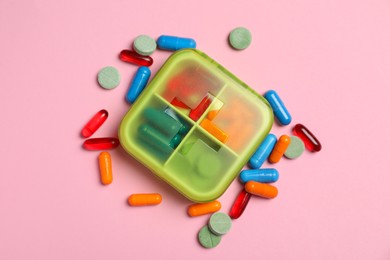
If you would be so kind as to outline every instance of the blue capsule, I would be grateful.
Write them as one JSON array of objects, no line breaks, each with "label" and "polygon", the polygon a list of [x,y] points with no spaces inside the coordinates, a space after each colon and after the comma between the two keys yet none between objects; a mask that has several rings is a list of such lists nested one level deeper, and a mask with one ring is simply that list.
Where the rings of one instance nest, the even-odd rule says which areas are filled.
[{"label": "blue capsule", "polygon": [[147,84],[148,81],[151,74],[151,72],[149,68],[144,66],[140,66],[142,67],[139,67],[130,85],[130,87],[126,95],[126,101],[130,103],[134,103],[135,101],[141,93]]},{"label": "blue capsule", "polygon": [[277,141],[277,137],[273,134],[268,134],[267,136],[257,149],[250,159],[249,162],[249,166],[254,169],[257,169],[261,167],[261,166],[266,160],[272,151],[274,146],[275,145]]},{"label": "blue capsule", "polygon": [[264,95],[264,96],[270,104],[273,110],[275,116],[279,122],[283,125],[287,125],[291,123],[292,119],[291,115],[290,114],[280,98],[276,91],[272,90],[268,90]]},{"label": "blue capsule", "polygon": [[266,168],[262,169],[258,169],[244,170],[240,173],[240,180],[244,183],[248,182],[249,181],[254,181],[264,183],[270,183],[275,182],[279,179],[279,174],[277,170],[273,168]]},{"label": "blue capsule", "polygon": [[174,51],[186,48],[196,48],[196,41],[190,38],[184,38],[173,36],[161,35],[157,40],[157,47],[161,49]]}]

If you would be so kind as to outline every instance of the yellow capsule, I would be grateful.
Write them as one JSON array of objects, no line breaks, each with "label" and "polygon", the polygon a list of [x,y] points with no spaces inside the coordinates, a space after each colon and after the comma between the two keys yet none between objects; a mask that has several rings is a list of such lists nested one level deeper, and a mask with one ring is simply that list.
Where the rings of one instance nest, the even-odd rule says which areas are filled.
[{"label": "yellow capsule", "polygon": [[278,194],[278,190],[276,187],[269,184],[262,183],[253,181],[250,181],[245,184],[245,189],[248,193],[265,198],[275,198]]},{"label": "yellow capsule", "polygon": [[156,193],[153,193],[149,194],[132,194],[128,199],[128,203],[132,206],[138,206],[155,205],[160,204],[162,200],[162,196],[160,194]]},{"label": "yellow capsule", "polygon": [[277,163],[282,157],[284,153],[287,149],[290,143],[290,137],[286,135],[282,135],[277,142],[274,147],[274,148],[269,157],[269,161],[272,163]]},{"label": "yellow capsule", "polygon": [[189,216],[191,216],[191,217],[203,215],[216,212],[220,210],[221,208],[221,203],[218,201],[217,200],[210,202],[206,203],[194,204],[189,206],[187,211]]},{"label": "yellow capsule", "polygon": [[107,185],[111,183],[112,183],[113,179],[112,170],[112,165],[110,153],[106,152],[101,152],[98,158],[99,160],[100,175],[102,184]]}]

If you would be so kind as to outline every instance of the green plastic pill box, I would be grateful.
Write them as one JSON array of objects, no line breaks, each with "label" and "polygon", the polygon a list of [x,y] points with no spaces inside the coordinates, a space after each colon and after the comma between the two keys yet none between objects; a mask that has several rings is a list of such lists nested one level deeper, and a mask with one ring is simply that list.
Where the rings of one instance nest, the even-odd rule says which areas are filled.
[{"label": "green plastic pill box", "polygon": [[171,55],[148,85],[122,120],[119,130],[119,138],[124,149],[131,155],[152,171],[157,176],[169,184],[190,200],[196,202],[206,202],[214,200],[222,195],[244,166],[259,145],[269,132],[273,124],[273,112],[267,101],[244,83],[216,62],[201,51],[193,49],[186,49],[175,52]]}]

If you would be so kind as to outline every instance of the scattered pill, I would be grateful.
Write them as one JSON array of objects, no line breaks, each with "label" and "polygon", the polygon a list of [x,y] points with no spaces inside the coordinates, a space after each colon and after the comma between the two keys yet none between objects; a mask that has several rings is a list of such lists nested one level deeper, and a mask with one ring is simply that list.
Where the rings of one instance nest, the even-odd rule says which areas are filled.
[{"label": "scattered pill", "polygon": [[272,90],[268,90],[264,95],[264,96],[271,106],[273,110],[273,112],[278,121],[283,125],[287,125],[291,123],[292,118],[290,114],[279,96],[276,91]]},{"label": "scattered pill", "polygon": [[108,113],[106,110],[102,109],[93,116],[83,128],[81,133],[84,138],[88,138],[89,137],[94,133],[95,133],[98,128],[105,122],[108,117]]},{"label": "scattered pill", "polygon": [[226,214],[222,212],[215,212],[210,218],[208,225],[211,232],[217,235],[223,235],[227,233],[230,229],[232,225],[232,221],[229,215]]},{"label": "scattered pill", "polygon": [[303,152],[305,148],[304,143],[299,137],[295,136],[290,136],[290,143],[287,149],[284,153],[284,157],[285,156],[290,159],[294,159],[300,157]]},{"label": "scattered pill", "polygon": [[149,56],[143,56],[134,51],[128,50],[122,50],[119,55],[119,57],[122,61],[130,63],[141,66],[146,66],[148,67],[152,65],[153,63],[153,59]]},{"label": "scattered pill", "polygon": [[87,150],[105,150],[112,149],[116,148],[119,144],[119,140],[116,138],[107,137],[103,138],[91,138],[86,140],[83,144],[83,148]]},{"label": "scattered pill", "polygon": [[272,163],[277,163],[282,157],[284,153],[288,147],[290,143],[290,137],[286,135],[282,135],[277,142],[274,147],[269,157],[269,161]]},{"label": "scattered pill", "polygon": [[273,134],[268,134],[267,136],[257,149],[250,159],[249,162],[249,166],[254,169],[260,168],[262,165],[264,163],[271,153],[277,141],[277,137]]},{"label": "scattered pill", "polygon": [[278,190],[276,187],[269,184],[262,183],[253,181],[250,181],[245,184],[245,189],[248,193],[265,198],[275,198],[278,194]]},{"label": "scattered pill", "polygon": [[261,169],[257,169],[243,170],[240,174],[240,180],[244,183],[245,183],[252,180],[253,181],[265,183],[272,183],[277,181],[279,177],[279,174],[277,170],[273,168],[265,168]]},{"label": "scattered pill", "polygon": [[158,48],[165,50],[169,50],[174,51],[186,48],[196,48],[196,43],[194,39],[189,38],[185,38],[173,36],[162,35],[157,39],[157,44]]},{"label": "scattered pill", "polygon": [[120,76],[119,71],[115,68],[111,66],[109,66],[101,69],[98,73],[98,82],[101,87],[107,89],[112,89],[118,86],[120,82],[121,77]]},{"label": "scattered pill", "polygon": [[234,48],[239,50],[246,49],[251,44],[252,38],[251,34],[249,30],[243,27],[237,27],[231,31],[229,35],[229,39],[230,45]]},{"label": "scattered pill", "polygon": [[208,214],[213,213],[219,211],[221,208],[221,203],[218,201],[217,200],[210,202],[206,203],[202,203],[194,204],[189,206],[187,211],[189,216],[193,217]]},{"label": "scattered pill", "polygon": [[308,150],[312,152],[316,152],[320,151],[322,147],[320,143],[316,137],[303,125],[302,124],[298,124],[294,126],[293,130],[293,134],[299,137],[304,142],[305,146]]},{"label": "scattered pill", "polygon": [[200,125],[207,131],[216,138],[223,143],[224,143],[227,141],[228,137],[228,135],[220,129],[212,122],[209,119],[205,118],[201,123]]},{"label": "scattered pill", "polygon": [[113,179],[112,170],[112,165],[111,156],[109,152],[101,152],[98,158],[99,162],[100,175],[102,184],[107,185],[111,183],[112,183]]},{"label": "scattered pill", "polygon": [[221,236],[216,235],[212,233],[207,225],[206,225],[199,231],[198,236],[198,240],[201,245],[205,248],[213,248],[217,246],[220,242],[221,240]]},{"label": "scattered pill", "polygon": [[157,45],[154,39],[146,35],[138,35],[140,36],[136,37],[133,43],[133,47],[136,52],[141,55],[146,56],[151,55],[155,50]]},{"label": "scattered pill", "polygon": [[251,194],[245,191],[247,190],[243,189],[238,195],[236,199],[233,204],[233,205],[229,213],[229,216],[233,219],[237,219],[241,216],[245,209],[251,197]]},{"label": "scattered pill", "polygon": [[132,206],[139,206],[156,205],[161,203],[162,201],[162,197],[160,194],[156,193],[152,193],[148,194],[132,194],[128,199],[128,203]]},{"label": "scattered pill", "polygon": [[149,68],[144,66],[140,66],[142,67],[139,67],[131,83],[128,91],[126,95],[126,98],[127,102],[131,103],[131,104],[135,102],[135,101],[141,93],[147,84],[148,81],[151,74],[151,72]]}]

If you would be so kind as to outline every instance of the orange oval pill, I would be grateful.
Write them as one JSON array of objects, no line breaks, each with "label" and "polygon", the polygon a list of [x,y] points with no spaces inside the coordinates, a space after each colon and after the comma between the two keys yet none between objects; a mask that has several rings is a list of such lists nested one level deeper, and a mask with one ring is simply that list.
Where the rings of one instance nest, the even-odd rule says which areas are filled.
[{"label": "orange oval pill", "polygon": [[110,153],[106,152],[101,152],[98,158],[99,160],[100,175],[102,184],[107,185],[111,183],[112,183],[113,179],[112,170],[112,165]]},{"label": "orange oval pill", "polygon": [[250,181],[245,184],[245,189],[248,193],[265,198],[275,198],[278,194],[278,190],[276,187],[269,184],[262,183],[253,181]]},{"label": "orange oval pill", "polygon": [[155,205],[160,204],[162,200],[162,196],[160,194],[156,193],[153,193],[149,194],[132,194],[128,199],[128,203],[132,206],[138,206]]},{"label": "orange oval pill", "polygon": [[272,163],[277,163],[282,157],[284,153],[287,149],[290,143],[290,137],[286,135],[282,135],[277,142],[274,147],[274,148],[269,157],[269,161]]},{"label": "orange oval pill", "polygon": [[221,208],[221,203],[218,201],[216,200],[211,202],[205,203],[194,204],[189,206],[187,211],[189,216],[191,216],[191,217],[203,215],[216,212],[220,210]]}]

